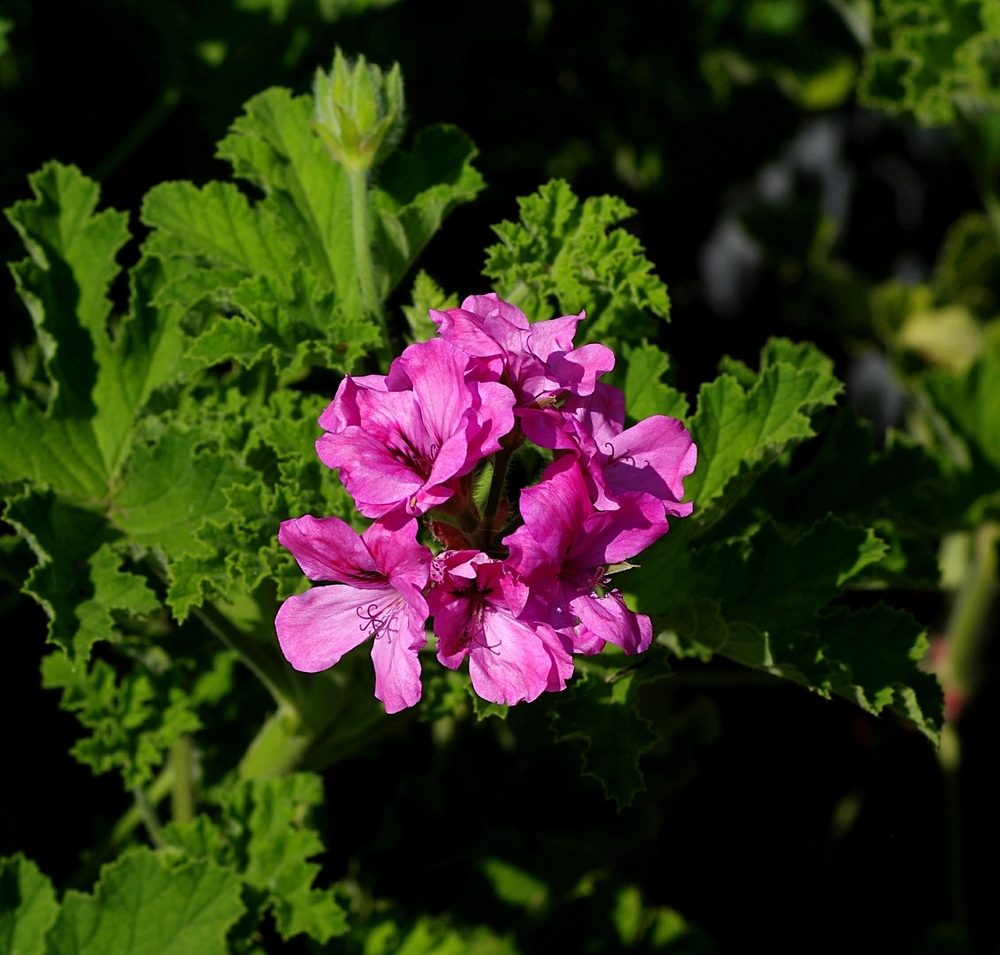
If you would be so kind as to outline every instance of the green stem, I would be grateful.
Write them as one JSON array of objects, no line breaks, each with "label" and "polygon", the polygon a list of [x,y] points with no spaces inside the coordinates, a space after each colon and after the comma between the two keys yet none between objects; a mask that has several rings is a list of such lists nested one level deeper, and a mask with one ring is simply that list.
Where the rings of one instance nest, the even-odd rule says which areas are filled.
[{"label": "green stem", "polygon": [[238,767],[238,779],[262,781],[280,776],[297,769],[312,739],[297,709],[286,703],[267,719],[247,750]]},{"label": "green stem", "polygon": [[192,612],[208,630],[226,646],[237,653],[243,662],[265,686],[279,706],[287,705],[292,694],[290,686],[283,688],[278,684],[288,682],[281,678],[286,667],[275,642],[273,649],[260,645],[241,630],[233,625],[219,610],[207,602],[200,607],[193,608]]},{"label": "green stem", "polygon": [[950,683],[964,694],[974,692],[980,676],[982,651],[989,636],[988,626],[991,612],[1000,590],[1000,579],[998,575],[998,545],[1000,541],[1000,523],[989,521],[984,523],[975,531],[973,559],[966,578],[959,592],[948,624],[949,670]]},{"label": "green stem", "polygon": [[494,468],[487,500],[485,505],[483,520],[485,549],[488,553],[493,543],[496,517],[503,495],[508,467],[514,452],[513,448],[503,448],[494,455]]},{"label": "green stem", "polygon": [[362,169],[353,169],[345,166],[351,187],[352,209],[352,225],[355,259],[364,306],[371,317],[375,319],[381,328],[386,355],[392,355],[393,345],[387,321],[376,292],[372,260],[368,195],[367,171]]},{"label": "green stem", "polygon": [[149,801],[142,787],[136,787],[133,791],[136,808],[149,836],[155,847],[160,848],[165,844],[161,833],[161,827],[155,811],[155,807]]},{"label": "green stem", "polygon": [[192,737],[188,734],[183,734],[173,748],[171,754],[171,765],[173,769],[173,783],[171,793],[171,808],[173,821],[180,823],[190,823],[194,817],[194,801],[192,763]]}]

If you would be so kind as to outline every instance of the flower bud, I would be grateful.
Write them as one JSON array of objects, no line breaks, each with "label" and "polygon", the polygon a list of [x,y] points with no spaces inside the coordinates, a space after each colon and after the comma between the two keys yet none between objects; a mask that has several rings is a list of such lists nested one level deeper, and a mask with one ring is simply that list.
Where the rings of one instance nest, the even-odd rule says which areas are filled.
[{"label": "flower bud", "polygon": [[368,170],[386,157],[402,134],[404,101],[402,77],[398,63],[386,74],[379,66],[367,63],[363,55],[351,64],[337,47],[330,74],[318,68],[314,83],[315,109],[314,125],[327,151],[334,160],[353,170]]}]

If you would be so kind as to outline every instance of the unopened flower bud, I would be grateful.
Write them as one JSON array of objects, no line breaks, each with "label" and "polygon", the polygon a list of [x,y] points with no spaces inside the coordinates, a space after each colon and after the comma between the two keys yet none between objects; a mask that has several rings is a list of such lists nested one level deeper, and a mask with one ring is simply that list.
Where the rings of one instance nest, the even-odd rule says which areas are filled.
[{"label": "unopened flower bud", "polygon": [[402,134],[404,101],[402,76],[397,62],[387,74],[361,56],[351,64],[337,47],[330,73],[317,69],[314,83],[315,109],[314,126],[331,157],[349,169],[367,170],[386,158]]}]

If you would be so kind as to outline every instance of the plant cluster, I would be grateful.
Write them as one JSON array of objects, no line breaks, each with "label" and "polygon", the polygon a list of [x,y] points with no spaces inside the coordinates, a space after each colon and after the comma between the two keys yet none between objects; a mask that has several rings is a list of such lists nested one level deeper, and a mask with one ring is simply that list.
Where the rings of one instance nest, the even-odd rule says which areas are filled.
[{"label": "plant cluster", "polygon": [[[118,772],[131,802],[62,893],[24,854],[0,860],[0,950],[35,955],[216,955],[287,950],[429,953],[542,951],[548,923],[568,932],[583,904],[601,915],[592,950],[712,951],[709,939],[671,907],[645,904],[641,890],[606,864],[543,879],[505,858],[501,828],[476,865],[498,901],[524,914],[515,937],[486,910],[412,911],[371,891],[364,872],[321,867],[337,793],[324,794],[324,774],[411,732],[460,761],[472,747],[458,726],[488,728],[505,747],[517,726],[545,762],[575,744],[583,770],[620,811],[645,791],[650,758],[676,758],[649,788],[683,777],[700,738],[693,713],[670,710],[674,681],[712,661],[900,722],[950,758],[960,704],[971,692],[996,590],[1000,509],[1000,250],[990,160],[976,166],[987,215],[971,213],[953,227],[927,283],[867,282],[834,255],[828,219],[817,213],[804,253],[787,245],[796,203],[744,205],[747,238],[782,276],[782,302],[881,348],[895,365],[907,429],[879,433],[845,403],[834,361],[811,342],[768,337],[755,367],[729,355],[690,395],[677,386],[677,361],[663,349],[671,299],[638,237],[621,226],[634,211],[615,195],[581,198],[559,177],[518,200],[518,220],[498,223],[482,272],[494,290],[460,300],[417,265],[449,215],[484,189],[472,141],[453,125],[432,125],[406,140],[402,73],[337,53],[308,95],[275,86],[251,98],[217,148],[234,181],[165,181],[146,193],[134,232],[127,213],[100,207],[100,186],[74,166],[50,162],[28,178],[33,195],[6,210],[26,253],[10,270],[35,334],[0,378],[0,486],[9,533],[0,538],[3,579],[36,600],[49,620],[42,679],[82,727],[72,755],[97,773]],[[938,123],[965,116],[973,152],[995,122],[988,4],[947,4],[926,14],[885,1],[872,21],[858,3],[831,4],[869,47],[862,64],[816,52],[788,62],[719,45],[734,12],[715,3],[702,68],[718,97],[768,79],[803,110],[838,106],[858,76],[868,101]],[[932,655],[927,627],[893,596],[949,588],[958,594],[946,634]],[[741,30],[792,37],[805,14],[790,0],[753,3]],[[443,787],[429,801],[448,814],[460,796]]]}]

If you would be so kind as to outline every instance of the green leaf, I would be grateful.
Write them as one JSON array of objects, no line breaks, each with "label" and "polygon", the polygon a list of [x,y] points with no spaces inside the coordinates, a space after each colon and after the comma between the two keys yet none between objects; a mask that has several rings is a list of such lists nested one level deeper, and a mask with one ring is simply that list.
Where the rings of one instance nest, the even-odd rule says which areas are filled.
[{"label": "green leaf", "polygon": [[41,604],[49,618],[48,639],[71,655],[75,652],[86,654],[93,640],[92,629],[80,634],[81,620],[77,613],[79,607],[97,600],[95,584],[90,579],[90,561],[105,543],[117,536],[102,514],[60,500],[51,490],[39,491],[33,490],[8,501],[4,517],[27,541],[38,561],[26,580],[25,591]]},{"label": "green leaf", "polygon": [[142,263],[133,275],[132,313],[123,319],[113,337],[108,328],[111,305],[105,294],[119,270],[114,257],[128,237],[126,215],[110,210],[94,214],[99,192],[97,185],[74,168],[51,163],[30,178],[37,199],[16,204],[7,212],[32,256],[13,267],[19,290],[35,322],[53,395],[45,414],[24,398],[0,405],[0,433],[6,450],[0,468],[0,480],[45,483],[67,495],[93,500],[106,498],[108,481],[116,474],[127,454],[132,423],[153,392],[177,372],[183,347],[177,309],[162,311],[145,303],[141,294],[149,290],[155,267]]},{"label": "green leaf", "polygon": [[655,650],[644,657],[628,660],[619,654],[604,653],[577,667],[577,674],[567,691],[553,704],[552,726],[557,741],[580,739],[584,741],[583,774],[599,780],[608,799],[613,799],[618,809],[629,805],[636,794],[644,789],[644,778],[639,766],[640,757],[660,739],[649,722],[640,713],[638,707],[638,688],[645,683],[664,678],[670,673],[663,650]]},{"label": "green leaf", "polygon": [[318,287],[311,274],[297,270],[282,281],[263,275],[245,279],[229,295],[229,305],[241,313],[229,318],[219,318],[194,339],[186,355],[203,366],[233,360],[248,369],[268,359],[279,370],[294,376],[302,374],[311,363],[350,372],[357,360],[379,341],[377,329],[367,320],[345,316],[336,305],[333,293]]},{"label": "green leaf", "polygon": [[198,448],[208,439],[206,435],[173,426],[164,431],[155,446],[138,445],[124,474],[122,488],[116,493],[111,513],[113,521],[135,542],[163,553],[169,558],[205,553],[206,549],[196,536],[204,521],[223,518],[226,506],[225,488],[248,481],[250,475],[238,466],[231,455]]},{"label": "green leaf", "polygon": [[520,222],[505,221],[493,228],[501,241],[488,249],[484,274],[492,280],[497,294],[521,308],[531,320],[550,319],[557,311],[566,315],[586,310],[587,319],[581,340],[604,341],[615,338],[635,343],[657,336],[657,322],[651,316],[661,319],[669,318],[669,301],[665,286],[655,274],[639,240],[623,229],[610,227],[635,213],[622,199],[609,196],[586,199],[582,204],[564,180],[552,180],[533,195],[519,199]]},{"label": "green leaf", "polygon": [[978,456],[992,468],[995,474],[1000,474],[1000,356],[988,351],[963,374],[957,375],[941,371],[929,373],[926,379],[926,386],[936,405],[947,417],[952,426],[971,444]]},{"label": "green leaf", "polygon": [[725,374],[700,388],[697,411],[689,425],[699,452],[698,469],[685,481],[686,497],[695,501],[696,521],[706,526],[719,518],[752,483],[761,472],[791,446],[815,435],[810,416],[820,409],[833,404],[843,387],[833,374],[832,362],[811,345],[797,345],[778,339],[768,343],[762,351],[760,373],[753,387],[746,391],[733,376]]},{"label": "green leaf", "polygon": [[436,125],[423,130],[416,136],[412,151],[397,150],[380,166],[375,186],[371,189],[375,278],[380,297],[385,299],[401,280],[450,212],[460,204],[473,200],[485,185],[481,175],[471,164],[478,151],[470,139],[453,125]]},{"label": "green leaf", "polygon": [[626,411],[629,418],[638,421],[653,415],[662,415],[685,419],[689,412],[687,400],[683,394],[661,380],[663,376],[670,368],[670,357],[656,346],[643,342],[635,347],[623,346],[623,352],[627,363],[623,390],[625,395]]},{"label": "green leaf", "polygon": [[144,197],[141,214],[142,222],[155,230],[146,241],[144,248],[147,255],[165,259],[181,257],[203,267],[234,270],[248,275],[263,274],[278,277],[289,274],[295,268],[294,251],[272,221],[250,205],[247,199],[234,184],[211,181],[200,189],[189,182],[166,182],[155,187]]},{"label": "green leaf", "polygon": [[364,955],[518,955],[518,950],[511,939],[498,936],[485,926],[461,928],[450,925],[447,919],[422,916],[409,928],[399,925],[395,919],[388,919],[377,922],[363,933],[357,933],[363,946]]},{"label": "green leaf", "polygon": [[490,882],[497,897],[508,904],[532,912],[542,909],[546,906],[549,896],[549,888],[547,884],[529,873],[495,857],[483,860],[480,869]]},{"label": "green leaf", "polygon": [[224,793],[222,800],[223,817],[221,826],[216,826],[203,815],[187,825],[172,824],[163,830],[163,839],[196,857],[207,857],[238,870],[246,884],[259,894],[259,917],[268,909],[272,910],[278,931],[286,940],[303,932],[320,943],[347,932],[346,914],[335,900],[332,891],[311,888],[321,866],[307,860],[323,851],[323,845],[309,818],[312,809],[323,802],[322,781],[317,775],[300,773],[262,782],[245,782]]},{"label": "green leaf", "polygon": [[[943,698],[940,684],[933,675],[915,669],[925,655],[928,647],[925,629],[908,614],[880,603],[874,607],[854,612],[839,606],[823,618],[821,633],[826,655],[836,662],[832,684],[835,691],[853,700],[865,710],[878,714],[887,706],[897,711],[934,740],[943,719]],[[901,667],[901,662],[908,659],[912,666],[908,672]]]},{"label": "green leaf", "polygon": [[119,270],[115,256],[128,239],[127,214],[108,209],[94,216],[99,196],[99,186],[74,167],[51,162],[28,178],[36,198],[15,203],[6,213],[28,250],[30,258],[11,266],[17,286],[35,322],[54,392],[51,410],[60,417],[89,418],[95,410],[90,395],[97,377],[96,352],[107,337],[107,321],[112,307],[105,295]]},{"label": "green leaf", "polygon": [[402,309],[407,319],[413,340],[418,341],[427,341],[438,333],[438,326],[428,315],[429,310],[445,310],[457,307],[459,303],[458,296],[454,294],[448,295],[441,288],[424,270],[420,270],[416,276],[411,294],[412,305],[403,305]]},{"label": "green leaf", "polygon": [[904,0],[879,0],[876,43],[867,54],[860,89],[863,102],[895,114],[908,114],[929,125],[952,124],[964,116],[977,117],[997,110],[1000,106],[995,77],[995,48],[1000,35],[1000,24],[991,5],[975,0],[930,0],[917,6]]},{"label": "green leaf", "polygon": [[48,935],[48,955],[227,955],[226,933],[245,910],[240,897],[241,883],[237,875],[206,859],[169,869],[163,856],[148,849],[139,849],[103,869],[93,896],[72,891],[67,894],[57,921]]},{"label": "green leaf", "polygon": [[[313,100],[310,95],[294,97],[288,89],[270,88],[245,103],[245,114],[234,121],[229,135],[218,144],[217,156],[230,162],[237,177],[251,182],[266,194],[255,214],[279,234],[298,265],[307,265],[327,287],[335,291],[339,302],[350,315],[358,312],[361,307],[351,228],[351,199],[348,179],[343,167],[329,159],[312,127]],[[278,271],[255,267],[251,271],[280,276],[291,271],[292,265]]]},{"label": "green leaf", "polygon": [[80,739],[70,750],[76,759],[90,766],[97,775],[118,768],[130,789],[149,783],[155,769],[163,763],[167,751],[185,734],[198,730],[201,724],[191,707],[191,701],[178,689],[158,690],[151,676],[138,667],[120,677],[112,666],[102,660],[95,661],[89,669],[84,661],[73,662],[64,654],[55,652],[42,659],[43,687],[63,689],[60,706],[76,714],[82,725],[92,731],[91,735]]},{"label": "green leaf", "polygon": [[38,868],[35,863],[19,854],[0,860],[0,955],[45,955],[45,934],[56,919],[59,908],[51,882]]}]

